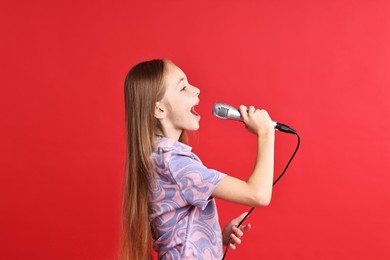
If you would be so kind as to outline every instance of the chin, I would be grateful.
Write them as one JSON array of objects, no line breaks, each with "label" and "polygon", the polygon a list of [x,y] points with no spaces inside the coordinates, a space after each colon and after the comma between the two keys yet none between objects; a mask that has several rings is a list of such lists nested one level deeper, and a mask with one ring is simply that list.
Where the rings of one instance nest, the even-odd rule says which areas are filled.
[{"label": "chin", "polygon": [[192,128],[187,130],[191,131],[197,131],[200,127],[200,126],[198,123],[197,125],[195,125],[192,127],[190,127]]}]

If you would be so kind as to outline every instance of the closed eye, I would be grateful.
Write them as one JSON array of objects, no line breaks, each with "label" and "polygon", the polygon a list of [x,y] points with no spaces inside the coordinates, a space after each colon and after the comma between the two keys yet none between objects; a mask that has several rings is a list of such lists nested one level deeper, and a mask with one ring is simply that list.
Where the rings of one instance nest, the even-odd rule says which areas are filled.
[{"label": "closed eye", "polygon": [[188,86],[183,86],[183,89],[182,87],[181,91],[185,91],[187,87]]}]

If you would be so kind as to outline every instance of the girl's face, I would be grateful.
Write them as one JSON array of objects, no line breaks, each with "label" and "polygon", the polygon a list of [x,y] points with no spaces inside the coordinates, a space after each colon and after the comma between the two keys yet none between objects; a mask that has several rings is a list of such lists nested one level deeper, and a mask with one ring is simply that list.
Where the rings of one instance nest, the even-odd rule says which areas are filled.
[{"label": "girl's face", "polygon": [[165,136],[178,139],[182,131],[185,130],[194,131],[199,129],[199,125],[200,115],[193,109],[199,102],[199,97],[200,90],[189,83],[183,71],[171,62],[166,62],[167,69],[164,82],[166,87],[166,91],[164,96],[160,103],[165,113],[165,117],[161,121]]}]

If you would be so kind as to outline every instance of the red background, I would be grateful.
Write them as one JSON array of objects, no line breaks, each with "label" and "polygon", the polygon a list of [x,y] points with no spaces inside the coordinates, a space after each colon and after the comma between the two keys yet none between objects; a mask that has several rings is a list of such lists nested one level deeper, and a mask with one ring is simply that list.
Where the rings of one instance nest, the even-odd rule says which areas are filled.
[{"label": "red background", "polygon": [[[200,130],[191,136],[194,149],[206,165],[245,179],[252,170],[255,153],[255,137],[247,132],[240,123],[220,120],[211,116],[211,108],[215,102],[225,102],[235,106],[246,104],[267,109],[273,119],[293,126],[302,136],[301,148],[287,173],[274,189],[273,199],[269,207],[255,210],[248,221],[254,225],[237,252],[230,251],[227,259],[390,259],[390,179],[389,175],[390,143],[388,135],[390,107],[390,2],[385,0],[255,1],[178,1],[2,1],[0,8],[0,87],[1,174],[0,179],[0,259],[116,259],[125,145],[123,96],[123,80],[130,67],[141,60],[156,58],[169,58],[185,71],[191,83],[201,88],[199,112],[202,116]],[[276,173],[280,172],[294,149],[297,140],[294,136],[276,133]],[[218,200],[220,218],[222,225],[248,208]]]}]

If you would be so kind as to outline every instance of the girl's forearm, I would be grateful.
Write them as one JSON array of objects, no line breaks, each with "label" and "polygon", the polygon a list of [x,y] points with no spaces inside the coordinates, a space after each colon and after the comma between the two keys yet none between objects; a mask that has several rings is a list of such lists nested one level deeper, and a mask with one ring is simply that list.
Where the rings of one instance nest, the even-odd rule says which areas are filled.
[{"label": "girl's forearm", "polygon": [[258,147],[254,169],[252,173],[247,182],[247,183],[254,194],[255,198],[261,206],[266,206],[271,202],[274,170],[274,133],[270,133],[265,136],[258,136]]}]

